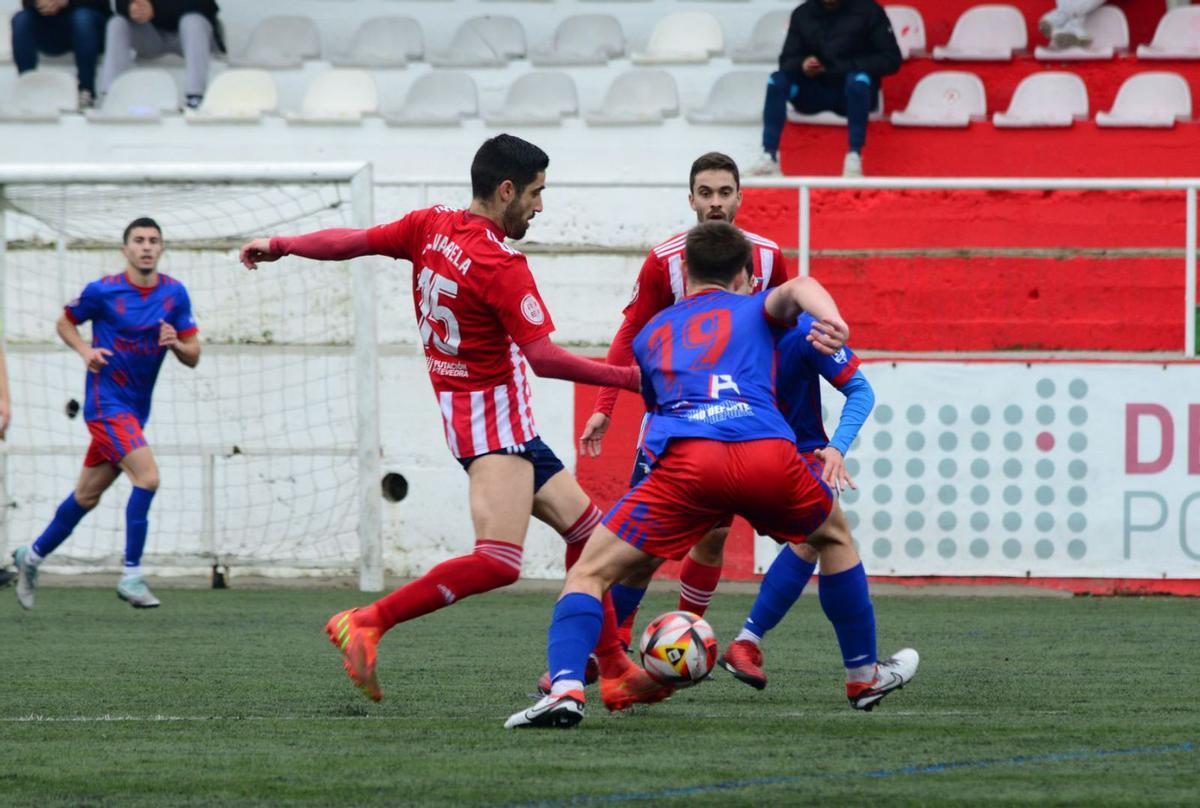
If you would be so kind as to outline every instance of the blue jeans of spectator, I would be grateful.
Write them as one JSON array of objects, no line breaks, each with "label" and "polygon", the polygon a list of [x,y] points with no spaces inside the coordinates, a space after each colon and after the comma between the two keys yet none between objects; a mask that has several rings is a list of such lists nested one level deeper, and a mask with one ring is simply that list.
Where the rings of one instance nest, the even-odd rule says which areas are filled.
[{"label": "blue jeans of spectator", "polygon": [[37,68],[39,52],[55,56],[74,51],[79,88],[94,93],[97,64],[103,46],[106,15],[91,8],[65,9],[57,15],[45,16],[30,10],[19,11],[11,20],[13,59],[20,74]]},{"label": "blue jeans of spectator", "polygon": [[775,71],[769,78],[764,105],[763,150],[773,156],[777,153],[789,103],[802,114],[814,114],[826,111],[831,111],[848,118],[849,150],[861,151],[865,143],[868,117],[877,100],[877,86],[868,74],[860,72],[848,73],[841,87],[830,86],[817,79],[804,77],[797,82],[781,71]]}]

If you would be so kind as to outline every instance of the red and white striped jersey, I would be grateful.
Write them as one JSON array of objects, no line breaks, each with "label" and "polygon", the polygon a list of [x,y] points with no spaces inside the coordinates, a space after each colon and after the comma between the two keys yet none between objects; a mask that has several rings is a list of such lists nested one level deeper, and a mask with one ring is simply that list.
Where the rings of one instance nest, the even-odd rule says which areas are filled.
[{"label": "red and white striped jersey", "polygon": [[503,230],[488,219],[463,210],[439,206],[412,212],[395,222],[369,229],[368,242],[374,253],[412,261],[414,306],[430,378],[442,412],[447,443],[455,458],[471,457],[514,446],[538,437],[531,407],[527,365],[519,347],[549,335],[555,329],[523,254],[505,243]]},{"label": "red and white striped jersey", "polygon": [[[686,293],[686,264],[684,256],[687,232],[676,235],[652,249],[642,265],[630,302],[622,312],[640,328],[660,311],[682,300]],[[788,279],[781,250],[775,242],[742,229],[742,233],[751,244],[753,256],[754,292],[779,286]]]}]

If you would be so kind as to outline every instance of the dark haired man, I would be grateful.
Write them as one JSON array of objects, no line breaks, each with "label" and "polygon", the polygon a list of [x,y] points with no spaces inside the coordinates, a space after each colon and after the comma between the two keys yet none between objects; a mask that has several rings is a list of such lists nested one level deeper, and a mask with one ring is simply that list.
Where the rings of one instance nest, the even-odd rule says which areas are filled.
[{"label": "dark haired man", "polygon": [[[87,285],[79,297],[67,305],[57,322],[57,333],[81,358],[87,370],[84,416],[92,439],[75,490],[61,503],[51,523],[33,543],[15,550],[18,601],[25,610],[33,608],[38,566],[67,538],[81,519],[98,504],[101,497],[123,471],[134,487],[126,508],[126,544],[123,576],[117,588],[118,596],[136,608],[153,608],[161,604],[144,582],[140,564],[148,530],[148,512],[159,483],[158,465],[142,431],[149,417],[154,384],[168,349],[184,366],[195,367],[202,352],[187,290],[179,281],[157,271],[164,250],[160,226],[151,218],[138,218],[124,230],[122,251],[127,263],[124,273],[106,276]],[[93,324],[91,345],[80,336],[77,325],[90,320]]]},{"label": "dark haired man", "polygon": [[[565,728],[582,721],[584,706],[583,675],[588,653],[597,641],[602,622],[601,596],[611,585],[664,559],[681,559],[707,530],[738,513],[760,532],[782,542],[802,542],[829,516],[833,495],[816,472],[797,456],[793,432],[774,401],[775,339],[806,309],[815,317],[808,339],[830,355],[843,347],[848,331],[831,296],[812,278],[796,278],[775,289],[748,295],[750,245],[738,229],[725,222],[703,222],[686,236],[688,297],[656,315],[635,338],[634,351],[643,375],[643,394],[652,417],[643,431],[640,445],[652,463],[651,472],[607,513],[569,574],[554,613],[547,643],[552,691],[532,707],[511,715],[506,728]],[[902,686],[916,669],[916,653],[903,653],[895,687]]]},{"label": "dark haired man", "polygon": [[[366,255],[383,255],[412,262],[414,307],[432,384],[441,410],[449,449],[468,474],[470,508],[475,530],[474,552],[440,563],[423,576],[366,607],[339,612],[325,626],[353,682],[373,701],[383,698],[375,672],[377,643],[386,630],[470,596],[511,584],[519,578],[526,530],[531,514],[557,530],[567,542],[567,567],[572,565],[602,514],[538,434],[531,409],[527,367],[540,376],[639,390],[640,378],[637,367],[597,364],[559,348],[548,338],[554,327],[523,254],[505,242],[523,237],[532,219],[540,212],[549,158],[538,146],[504,133],[488,140],[478,149],[471,167],[472,199],[467,210],[440,206],[412,211],[397,221],[365,230],[335,229],[300,236],[255,239],[242,247],[241,258],[247,268],[288,255],[324,260],[343,260]],[[620,651],[610,606],[608,644],[601,650],[601,686],[607,706],[619,710],[658,687]]]},{"label": "dark haired man", "polygon": [[902,57],[889,21],[882,7],[873,0],[811,0],[798,6],[792,13],[784,45],[779,58],[779,70],[770,76],[764,102],[763,157],[750,171],[756,175],[779,174],[778,150],[788,105],[805,114],[833,111],[848,118],[849,148],[843,162],[843,177],[863,176],[861,153],[865,143],[869,113],[876,106],[882,78],[899,71]]},{"label": "dark haired man", "polygon": [[[682,300],[688,294],[688,276],[685,249],[686,232],[681,232],[652,248],[641,267],[630,301],[623,311],[624,320],[613,339],[607,357],[608,363],[621,365],[633,362],[633,340],[655,314]],[[690,167],[688,200],[698,222],[718,221],[734,224],[742,198],[738,166],[732,158],[716,151],[700,155]],[[703,615],[717,586],[722,568],[722,549],[729,525],[717,526],[704,540],[692,548],[680,568],[680,594],[678,608]],[[776,288],[788,279],[781,249],[771,240],[743,229],[739,232],[751,243],[752,272],[751,291]],[[599,456],[618,393],[616,388],[606,388],[599,393],[594,412],[587,422],[580,439],[581,454]],[[627,644],[629,628],[648,581],[634,579],[613,587],[612,593],[624,639]],[[630,486],[637,485],[649,470],[648,461],[639,450],[635,460]]]}]

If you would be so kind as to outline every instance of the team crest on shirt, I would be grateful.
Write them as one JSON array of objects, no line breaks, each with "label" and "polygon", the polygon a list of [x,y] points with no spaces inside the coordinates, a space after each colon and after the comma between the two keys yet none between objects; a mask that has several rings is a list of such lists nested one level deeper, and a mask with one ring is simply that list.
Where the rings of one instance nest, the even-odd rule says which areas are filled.
[{"label": "team crest on shirt", "polygon": [[545,313],[539,301],[532,294],[528,294],[521,300],[521,311],[523,316],[531,323],[535,325],[540,325],[544,323],[545,319]]},{"label": "team crest on shirt", "polygon": [[115,308],[117,314],[122,316],[126,314],[126,304],[124,300],[118,298],[114,304]]}]

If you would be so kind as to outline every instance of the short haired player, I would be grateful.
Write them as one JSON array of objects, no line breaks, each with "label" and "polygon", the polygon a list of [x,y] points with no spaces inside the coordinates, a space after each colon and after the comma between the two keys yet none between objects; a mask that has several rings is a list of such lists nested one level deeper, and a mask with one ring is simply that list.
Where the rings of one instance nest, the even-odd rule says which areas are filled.
[{"label": "short haired player", "polygon": [[[624,318],[611,343],[606,361],[613,364],[627,364],[633,360],[632,344],[635,336],[655,314],[683,299],[688,291],[685,231],[674,235],[651,249],[640,269],[631,300],[623,311]],[[742,199],[739,168],[732,158],[717,151],[699,155],[690,168],[688,202],[698,222],[719,221],[735,224]],[[730,525],[724,524],[713,529],[687,554],[679,570],[680,590],[678,608],[703,615],[719,582],[723,559],[723,547]],[[742,228],[741,233],[751,244],[751,292],[779,287],[788,277],[782,253],[776,242]],[[580,437],[581,451],[590,456],[598,456],[619,391],[609,387],[599,393],[594,410]],[[633,616],[649,582],[648,578],[628,580],[613,587],[612,594],[626,642]],[[645,475],[648,465],[640,450],[635,458],[631,487]]]},{"label": "short haired player", "polygon": [[807,337],[830,351],[842,346],[848,332],[832,299],[815,280],[799,277],[772,291],[739,295],[748,285],[746,241],[735,227],[721,221],[698,224],[687,236],[689,291],[687,299],[655,316],[634,341],[634,352],[643,373],[643,391],[650,414],[641,443],[652,463],[651,472],[607,513],[567,578],[548,636],[549,669],[554,672],[551,692],[530,708],[511,715],[505,727],[568,727],[579,723],[584,712],[583,670],[602,623],[601,595],[616,581],[663,558],[681,558],[705,531],[733,514],[742,515],[759,531],[782,542],[800,542],[829,516],[833,492],[797,455],[791,429],[775,404],[773,367],[776,340],[803,310],[810,311],[818,321]]},{"label": "short haired player", "polygon": [[[102,495],[123,472],[134,486],[126,507],[126,541],[123,575],[117,587],[118,596],[136,608],[154,608],[161,604],[145,583],[140,564],[148,532],[148,512],[160,481],[156,460],[143,432],[150,414],[153,389],[164,358],[169,351],[186,367],[196,367],[202,350],[188,292],[180,281],[157,271],[164,249],[161,227],[151,218],[138,218],[128,225],[123,234],[124,271],[90,282],[79,296],[66,306],[56,325],[60,338],[80,356],[87,370],[84,415],[92,439],[74,491],[60,504],[51,522],[33,543],[15,550],[18,603],[27,610],[33,608],[39,564],[67,539],[81,519],[98,504]],[[79,324],[92,322],[92,340],[88,344],[78,332]]]},{"label": "short haired player", "polygon": [[[415,315],[450,451],[467,472],[475,541],[474,552],[439,563],[423,576],[365,607],[338,612],[325,627],[354,683],[373,701],[383,697],[376,673],[376,647],[382,635],[392,627],[474,595],[511,584],[519,578],[526,531],[531,514],[557,530],[567,542],[567,567],[573,563],[602,514],[539,435],[531,407],[528,374],[639,390],[638,368],[595,363],[556,347],[549,337],[554,327],[524,255],[507,242],[523,238],[533,218],[541,211],[549,158],[538,146],[504,133],[483,142],[471,164],[472,200],[466,210],[439,206],[412,211],[395,222],[366,229],[334,229],[298,236],[255,239],[242,247],[241,260],[249,268],[290,254],[320,260],[343,260],[366,255],[382,255],[411,262]],[[601,687],[607,705],[617,710],[657,685],[621,653],[613,622],[608,637],[610,666],[600,665]]]}]

